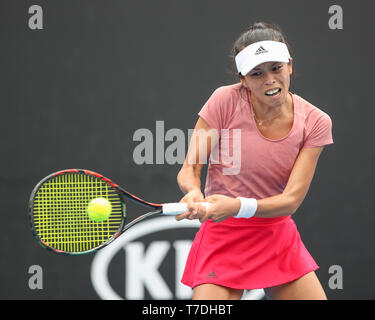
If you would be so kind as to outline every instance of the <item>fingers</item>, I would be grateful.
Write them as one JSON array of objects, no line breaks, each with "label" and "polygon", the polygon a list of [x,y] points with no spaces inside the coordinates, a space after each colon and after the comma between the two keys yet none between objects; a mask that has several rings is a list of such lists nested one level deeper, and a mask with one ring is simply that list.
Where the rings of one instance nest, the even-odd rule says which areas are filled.
[{"label": "fingers", "polygon": [[175,216],[175,219],[178,221],[182,221],[180,220],[186,219],[189,214],[188,210],[187,212],[180,214]]},{"label": "fingers", "polygon": [[213,196],[207,196],[203,201],[207,203],[209,203],[209,207],[206,207],[202,205],[200,205],[198,206],[202,208],[201,209],[203,213],[199,218],[199,221],[202,223],[209,219],[210,219],[212,210],[213,210],[212,206],[213,206],[215,198],[214,194]]},{"label": "fingers", "polygon": [[191,220],[196,219],[197,219],[199,212],[199,207],[195,202],[191,201],[190,201],[187,203],[188,207],[187,216],[186,218]]},{"label": "fingers", "polygon": [[191,220],[194,219],[198,219],[202,223],[209,219],[215,222],[220,222],[231,216],[232,208],[234,207],[233,203],[237,204],[236,205],[236,209],[234,211],[238,212],[238,204],[239,200],[235,199],[222,195],[210,195],[198,202],[205,202],[209,203],[209,207],[204,206],[206,205],[196,203],[197,199],[189,198],[183,199],[182,202],[187,202],[188,211],[176,217],[177,220],[187,219]]},{"label": "fingers", "polygon": [[176,215],[175,218],[178,221],[185,219],[193,220],[194,219],[201,219],[206,213],[206,208],[204,205],[198,204],[196,202],[189,200],[185,200],[187,201],[182,201],[187,203],[187,205],[188,211],[185,212],[179,215]]}]

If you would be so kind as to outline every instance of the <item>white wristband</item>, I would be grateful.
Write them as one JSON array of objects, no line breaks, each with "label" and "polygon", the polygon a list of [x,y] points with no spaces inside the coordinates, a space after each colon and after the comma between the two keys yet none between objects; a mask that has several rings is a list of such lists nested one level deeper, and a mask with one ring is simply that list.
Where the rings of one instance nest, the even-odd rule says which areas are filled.
[{"label": "white wristband", "polygon": [[239,211],[236,216],[233,217],[237,218],[251,218],[255,213],[257,209],[257,200],[253,198],[236,197],[241,200],[241,206]]}]

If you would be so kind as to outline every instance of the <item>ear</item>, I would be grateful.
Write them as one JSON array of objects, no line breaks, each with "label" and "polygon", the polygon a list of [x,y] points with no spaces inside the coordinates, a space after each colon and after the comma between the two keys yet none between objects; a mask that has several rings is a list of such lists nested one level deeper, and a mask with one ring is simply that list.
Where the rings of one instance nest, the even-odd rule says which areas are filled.
[{"label": "ear", "polygon": [[243,87],[247,89],[248,89],[245,79],[243,76],[240,76],[240,80]]},{"label": "ear", "polygon": [[289,70],[289,74],[292,75],[293,73],[293,58],[290,58],[289,61],[288,66]]}]

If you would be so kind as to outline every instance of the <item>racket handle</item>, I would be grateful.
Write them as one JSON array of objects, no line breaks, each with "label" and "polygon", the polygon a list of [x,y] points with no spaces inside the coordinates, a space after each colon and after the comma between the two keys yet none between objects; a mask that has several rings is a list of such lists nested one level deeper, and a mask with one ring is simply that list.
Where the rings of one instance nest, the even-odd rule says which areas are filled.
[{"label": "racket handle", "polygon": [[[162,214],[165,215],[177,215],[185,212],[188,210],[187,205],[187,203],[167,203],[163,204],[163,210]],[[196,204],[204,205],[206,208],[206,209],[211,205],[207,202],[200,202]]]}]

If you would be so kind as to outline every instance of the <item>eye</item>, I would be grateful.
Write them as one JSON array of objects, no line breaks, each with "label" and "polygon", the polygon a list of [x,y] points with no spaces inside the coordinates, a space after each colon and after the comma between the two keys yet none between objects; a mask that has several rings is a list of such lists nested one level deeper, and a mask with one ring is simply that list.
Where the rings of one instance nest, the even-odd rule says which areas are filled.
[{"label": "eye", "polygon": [[273,70],[271,71],[277,71],[283,67],[283,65],[277,65],[271,69]]},{"label": "eye", "polygon": [[262,74],[261,73],[261,72],[255,72],[250,75],[253,77],[257,77]]}]

